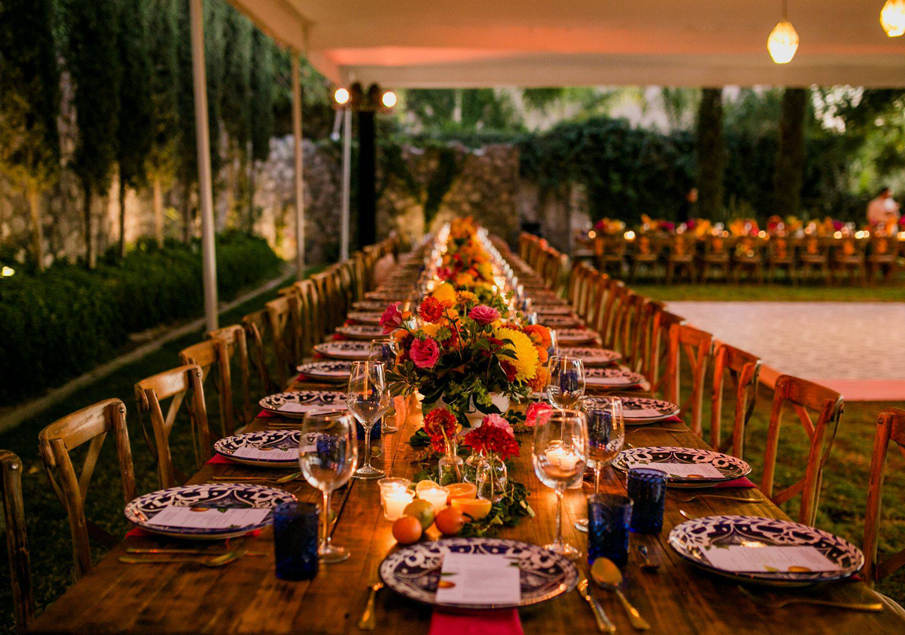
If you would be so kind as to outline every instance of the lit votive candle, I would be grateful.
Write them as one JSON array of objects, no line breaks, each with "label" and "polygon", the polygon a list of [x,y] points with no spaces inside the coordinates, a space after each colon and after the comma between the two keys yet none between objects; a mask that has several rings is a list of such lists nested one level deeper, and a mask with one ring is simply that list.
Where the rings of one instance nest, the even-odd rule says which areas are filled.
[{"label": "lit votive candle", "polygon": [[402,517],[405,507],[414,500],[414,493],[407,489],[410,482],[408,479],[398,479],[386,478],[379,481],[381,496],[381,501],[385,518],[392,521]]},{"label": "lit votive candle", "polygon": [[418,493],[419,498],[430,503],[434,509],[436,514],[446,506],[448,495],[448,490],[444,487],[435,487],[423,490]]},{"label": "lit votive candle", "polygon": [[547,460],[554,466],[565,472],[573,472],[581,458],[577,453],[572,450],[561,447],[556,447],[546,451]]}]

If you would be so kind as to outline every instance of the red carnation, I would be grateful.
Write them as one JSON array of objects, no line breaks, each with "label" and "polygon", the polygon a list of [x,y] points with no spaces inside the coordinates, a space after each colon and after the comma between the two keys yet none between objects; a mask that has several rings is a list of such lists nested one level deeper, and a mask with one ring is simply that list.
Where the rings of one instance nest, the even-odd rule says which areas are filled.
[{"label": "red carnation", "polygon": [[501,368],[502,368],[506,375],[507,381],[511,382],[514,381],[518,373],[518,372],[514,365],[509,361],[504,359],[500,361]]},{"label": "red carnation", "polygon": [[475,451],[486,455],[492,453],[496,454],[503,460],[519,455],[519,446],[512,432],[499,425],[495,425],[493,421],[488,421],[489,417],[485,417],[482,425],[466,434],[463,441],[464,445]]},{"label": "red carnation", "polygon": [[419,308],[420,317],[425,321],[429,323],[435,323],[443,316],[444,308],[440,301],[429,295],[421,304]]},{"label": "red carnation", "polygon": [[455,416],[448,410],[444,408],[436,408],[428,413],[424,418],[424,429],[430,438],[432,446],[435,452],[442,454],[446,452],[446,445],[447,441],[455,437],[457,424]]}]

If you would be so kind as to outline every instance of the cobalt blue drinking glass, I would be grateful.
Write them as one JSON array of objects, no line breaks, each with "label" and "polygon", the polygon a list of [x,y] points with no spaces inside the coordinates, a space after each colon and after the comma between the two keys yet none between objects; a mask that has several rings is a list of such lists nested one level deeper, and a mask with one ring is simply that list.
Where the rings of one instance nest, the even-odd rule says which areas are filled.
[{"label": "cobalt blue drinking glass", "polygon": [[306,580],[315,578],[318,572],[318,545],[319,541],[318,526],[321,509],[316,503],[286,502],[274,507],[274,545],[277,577],[284,580]]},{"label": "cobalt blue drinking glass", "polygon": [[593,495],[588,498],[588,563],[592,564],[598,558],[607,558],[620,567],[625,566],[628,558],[629,536],[629,529],[632,513],[632,501],[625,496],[607,495]]},{"label": "cobalt blue drinking glass", "polygon": [[631,530],[636,533],[655,534],[662,530],[667,483],[667,474],[654,468],[631,468],[628,473],[627,484],[628,497],[633,501],[633,511],[631,521]]}]

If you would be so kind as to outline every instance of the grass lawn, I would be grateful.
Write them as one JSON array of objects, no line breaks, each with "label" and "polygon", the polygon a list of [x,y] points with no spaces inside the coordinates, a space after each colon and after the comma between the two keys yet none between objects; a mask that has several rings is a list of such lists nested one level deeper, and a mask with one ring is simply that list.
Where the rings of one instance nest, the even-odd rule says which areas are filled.
[{"label": "grass lawn", "polygon": [[687,284],[664,285],[658,284],[631,284],[632,290],[658,301],[763,301],[784,302],[807,301],[840,302],[905,302],[905,282],[899,280],[895,284],[887,285],[878,284],[866,287],[854,286],[794,286],[782,284],[766,284],[762,285],[746,283],[739,284],[731,283]]}]

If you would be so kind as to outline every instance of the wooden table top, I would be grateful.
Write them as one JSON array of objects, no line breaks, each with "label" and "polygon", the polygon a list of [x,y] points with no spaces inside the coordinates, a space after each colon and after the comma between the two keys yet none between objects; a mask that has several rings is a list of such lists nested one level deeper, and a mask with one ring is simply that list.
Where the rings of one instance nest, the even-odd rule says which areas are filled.
[{"label": "wooden table top", "polygon": [[[354,633],[367,599],[367,585],[381,561],[395,546],[390,523],[382,516],[377,482],[353,480],[333,496],[333,508],[338,517],[332,540],[352,552],[344,563],[323,566],[314,581],[293,582],[276,579],[271,528],[244,542],[247,549],[266,553],[265,557],[246,557],[217,570],[193,564],[128,565],[118,562],[126,547],[186,544],[152,537],[128,537],[39,617],[31,630],[43,633],[274,633]],[[652,626],[650,633],[669,635],[737,634],[902,633],[902,625],[889,609],[879,614],[795,604],[781,609],[763,608],[741,593],[735,583],[698,570],[679,558],[666,543],[670,529],[684,521],[680,508],[695,517],[717,514],[738,514],[788,518],[756,489],[718,489],[708,493],[760,497],[761,503],[749,504],[705,497],[687,503],[668,497],[663,531],[658,535],[631,535],[631,556],[625,570],[625,593]],[[521,452],[509,477],[526,484],[536,517],[500,531],[498,536],[540,544],[552,543],[555,523],[555,495],[534,476],[531,460],[531,434],[520,434]],[[597,632],[591,610],[576,591],[546,603],[519,611],[525,634]],[[384,589],[377,596],[377,633],[428,634],[432,610]],[[418,470],[414,449],[406,442],[417,427],[411,420],[397,433],[379,439],[382,455],[373,462],[393,476],[412,477]],[[680,423],[628,428],[626,441],[635,446],[669,446],[706,447],[706,443],[689,431],[675,432]],[[568,490],[565,496],[563,531],[565,539],[586,552],[586,536],[574,529],[573,522],[586,514],[585,496],[591,491],[586,485],[584,490]],[[823,588],[825,599],[855,602],[876,601],[876,596],[860,581],[834,583]],[[216,475],[259,475],[266,470],[237,465],[207,465],[189,481],[203,484]],[[621,634],[634,632],[614,595],[601,589],[592,589]],[[320,493],[301,479],[281,486],[303,501],[320,501]],[[601,492],[625,494],[624,481],[610,468],[604,469]],[[636,546],[646,544],[654,561],[662,565],[656,574],[641,571]],[[259,418],[250,429],[265,429],[278,419]],[[576,563],[585,577],[588,569],[584,558]],[[690,497],[695,491],[679,490],[675,496]],[[440,537],[433,526],[427,534],[430,540]]]}]

